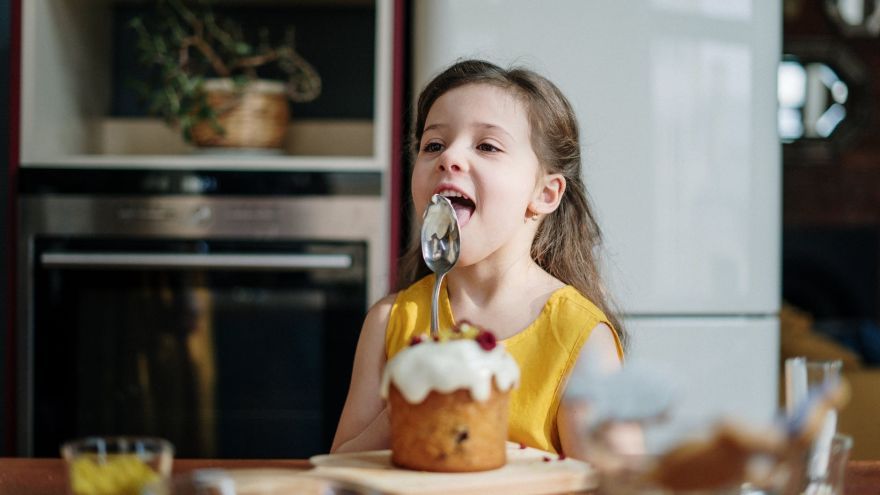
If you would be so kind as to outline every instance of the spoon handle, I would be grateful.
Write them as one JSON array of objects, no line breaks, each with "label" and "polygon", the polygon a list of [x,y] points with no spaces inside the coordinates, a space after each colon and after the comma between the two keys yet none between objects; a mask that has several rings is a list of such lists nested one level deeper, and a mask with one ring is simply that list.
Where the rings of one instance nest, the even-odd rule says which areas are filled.
[{"label": "spoon handle", "polygon": [[439,337],[439,310],[438,312],[440,290],[442,281],[446,273],[441,273],[435,275],[435,281],[433,289],[431,311],[431,333],[432,337]]}]

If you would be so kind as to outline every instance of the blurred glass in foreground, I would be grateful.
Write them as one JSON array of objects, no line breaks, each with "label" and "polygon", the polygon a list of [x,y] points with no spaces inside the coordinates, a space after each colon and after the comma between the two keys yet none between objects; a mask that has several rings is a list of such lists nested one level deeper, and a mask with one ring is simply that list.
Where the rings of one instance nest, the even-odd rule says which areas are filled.
[{"label": "blurred glass in foreground", "polygon": [[[837,495],[843,493],[845,465],[852,447],[852,438],[837,433],[837,408],[829,407],[819,419],[820,425],[817,433],[809,446],[804,481],[805,486],[802,492],[806,495]],[[813,397],[837,386],[842,380],[842,360],[809,360],[804,357],[793,357],[785,360],[785,384],[786,412],[790,420],[796,416]]]},{"label": "blurred glass in foreground", "polygon": [[61,455],[67,466],[69,493],[73,495],[140,495],[144,486],[167,479],[170,476],[173,458],[173,447],[168,441],[157,438],[117,437],[89,437],[64,443],[61,447]]},{"label": "blurred glass in foreground", "polygon": [[637,363],[629,363],[621,370],[610,374],[588,369],[577,372],[572,377],[564,399],[568,410],[573,410],[568,428],[576,432],[581,440],[577,451],[569,454],[592,463],[600,475],[599,492],[608,494],[653,493],[659,494],[686,493],[738,494],[753,493],[794,495],[804,493],[808,459],[811,446],[822,430],[827,412],[841,406],[847,398],[846,385],[839,381],[811,391],[807,399],[787,416],[769,424],[756,424],[729,417],[689,417],[676,410],[684,392],[675,377]]}]

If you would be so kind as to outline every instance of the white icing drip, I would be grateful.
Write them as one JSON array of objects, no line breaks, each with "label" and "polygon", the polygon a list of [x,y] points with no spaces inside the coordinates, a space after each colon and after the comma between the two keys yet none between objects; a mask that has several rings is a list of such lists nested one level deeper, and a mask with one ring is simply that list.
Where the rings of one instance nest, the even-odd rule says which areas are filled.
[{"label": "white icing drip", "polygon": [[414,404],[422,402],[432,390],[442,393],[450,393],[459,389],[467,389],[476,401],[486,401],[491,394],[493,377],[498,390],[506,391],[518,385],[520,372],[517,364],[510,354],[500,344],[490,351],[483,350],[476,341],[469,339],[454,340],[445,342],[437,342],[427,339],[421,343],[402,350],[388,362],[383,373],[381,385],[381,394],[384,399],[388,397],[390,385],[393,382],[407,402]]}]

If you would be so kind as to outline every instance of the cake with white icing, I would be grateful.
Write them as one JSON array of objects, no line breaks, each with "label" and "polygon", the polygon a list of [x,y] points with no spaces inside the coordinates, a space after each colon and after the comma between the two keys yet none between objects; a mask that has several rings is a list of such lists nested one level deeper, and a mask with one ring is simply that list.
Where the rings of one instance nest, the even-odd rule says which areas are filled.
[{"label": "cake with white icing", "polygon": [[451,472],[482,471],[502,467],[506,461],[506,443],[508,424],[508,394],[519,382],[519,369],[515,361],[503,347],[497,345],[492,333],[463,322],[451,333],[438,340],[417,336],[408,348],[402,350],[388,362],[382,377],[381,394],[390,404],[392,462],[397,466],[417,470]]}]

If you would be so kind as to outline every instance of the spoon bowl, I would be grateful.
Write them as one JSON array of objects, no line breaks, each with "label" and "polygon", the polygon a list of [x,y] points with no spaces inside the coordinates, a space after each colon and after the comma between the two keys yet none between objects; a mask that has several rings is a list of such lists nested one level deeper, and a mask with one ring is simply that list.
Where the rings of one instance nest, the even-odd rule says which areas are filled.
[{"label": "spoon bowl", "polygon": [[460,231],[454,208],[448,199],[435,193],[424,211],[420,240],[423,259],[430,270],[436,274],[432,297],[431,316],[431,333],[435,338],[439,333],[439,315],[438,310],[440,289],[443,278],[454,266],[458,260],[460,252]]}]

